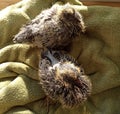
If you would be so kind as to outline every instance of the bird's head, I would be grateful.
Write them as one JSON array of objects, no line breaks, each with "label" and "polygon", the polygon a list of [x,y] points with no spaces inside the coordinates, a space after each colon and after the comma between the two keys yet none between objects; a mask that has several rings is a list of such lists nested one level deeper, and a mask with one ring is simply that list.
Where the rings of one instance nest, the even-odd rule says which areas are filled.
[{"label": "bird's head", "polygon": [[[85,32],[85,27],[82,15],[81,14],[78,10],[77,12],[77,8],[76,10],[73,5],[71,5],[68,3],[60,7],[59,5],[56,15],[57,14],[59,19],[66,24],[71,27],[78,27],[79,29],[80,30],[75,32]],[[72,25],[74,26],[71,26]]]}]

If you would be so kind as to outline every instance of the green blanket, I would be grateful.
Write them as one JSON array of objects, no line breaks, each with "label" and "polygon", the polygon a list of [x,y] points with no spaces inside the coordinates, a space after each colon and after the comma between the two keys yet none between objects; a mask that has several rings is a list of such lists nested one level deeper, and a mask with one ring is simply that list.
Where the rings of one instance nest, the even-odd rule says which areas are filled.
[{"label": "green blanket", "polygon": [[[78,62],[82,64],[85,70],[86,74],[88,74],[92,82],[93,86],[92,94],[84,104],[78,107],[71,109],[65,109],[61,106],[56,104],[51,104],[49,108],[49,114],[67,114],[65,113],[74,114],[120,114],[120,109],[119,111],[120,105],[120,8],[107,7],[103,6],[81,6],[78,0],[65,0],[64,3],[67,2],[73,3],[78,10],[82,13],[86,26],[86,33],[79,38],[73,41],[69,54],[76,58],[77,58]],[[52,6],[57,0],[24,0],[16,4],[8,7],[0,11],[0,114],[47,114],[47,108],[45,104],[44,99],[45,95],[39,84],[38,77],[38,63],[40,59],[40,50],[37,49],[24,44],[13,44],[12,40],[15,34],[17,34],[21,26],[31,19],[33,19],[42,10]]]}]

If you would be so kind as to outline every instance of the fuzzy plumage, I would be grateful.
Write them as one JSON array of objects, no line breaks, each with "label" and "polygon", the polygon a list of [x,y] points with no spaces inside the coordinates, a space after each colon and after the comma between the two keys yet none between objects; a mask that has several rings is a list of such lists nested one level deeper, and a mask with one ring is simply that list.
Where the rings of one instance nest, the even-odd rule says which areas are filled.
[{"label": "fuzzy plumage", "polygon": [[75,60],[71,57],[65,54],[63,55],[61,55],[61,53],[57,51],[55,52],[56,51],[49,53],[45,54],[44,59],[40,61],[39,68],[40,69],[39,71],[40,83],[47,96],[54,100],[58,100],[64,107],[73,107],[78,105],[84,102],[91,93],[91,89],[92,87],[90,79],[85,74],[82,68],[76,64]]},{"label": "fuzzy plumage", "polygon": [[85,28],[83,20],[81,14],[69,4],[65,4],[67,5],[54,5],[50,8],[41,12],[39,15],[30,22],[22,27],[18,34],[16,34],[13,40],[16,43],[29,43],[35,46],[37,46],[41,48],[45,47],[50,48],[63,47],[67,45],[71,42],[73,38],[77,37],[80,33],[85,31]]}]

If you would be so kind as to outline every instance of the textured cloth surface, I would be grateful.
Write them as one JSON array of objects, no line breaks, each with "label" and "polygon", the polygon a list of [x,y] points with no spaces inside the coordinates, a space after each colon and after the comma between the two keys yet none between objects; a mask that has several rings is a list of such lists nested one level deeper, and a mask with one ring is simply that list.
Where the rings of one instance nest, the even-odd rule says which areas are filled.
[{"label": "textured cloth surface", "polygon": [[[93,85],[93,90],[92,94],[85,103],[79,107],[72,109],[64,109],[60,106],[56,105],[51,105],[49,110],[49,114],[62,114],[60,113],[67,114],[65,113],[74,114],[120,114],[120,109],[119,111],[120,103],[120,32],[120,8],[107,7],[103,6],[90,6],[88,7],[84,6],[80,6],[78,2],[74,0],[66,0],[66,2],[72,3],[77,6],[73,6],[78,9],[83,15],[87,30],[85,34],[81,34],[79,38],[73,41],[69,54],[76,58],[77,58],[78,62],[82,64],[84,68],[86,73],[89,75]],[[47,114],[47,108],[44,104],[44,93],[39,84],[38,77],[38,65],[40,58],[40,50],[36,48],[31,47],[28,45],[17,44],[13,44],[12,40],[14,36],[18,32],[20,27],[28,21],[33,18],[38,14],[39,14],[42,9],[45,9],[53,5],[57,0],[24,0],[16,4],[8,7],[0,11],[0,114]]]}]

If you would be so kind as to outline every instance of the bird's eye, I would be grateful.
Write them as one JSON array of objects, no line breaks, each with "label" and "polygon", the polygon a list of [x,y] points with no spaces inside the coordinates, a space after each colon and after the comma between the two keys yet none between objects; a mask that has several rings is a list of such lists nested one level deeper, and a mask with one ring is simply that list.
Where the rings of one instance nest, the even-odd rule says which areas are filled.
[{"label": "bird's eye", "polygon": [[84,69],[82,67],[80,70],[81,74],[84,74]]}]

